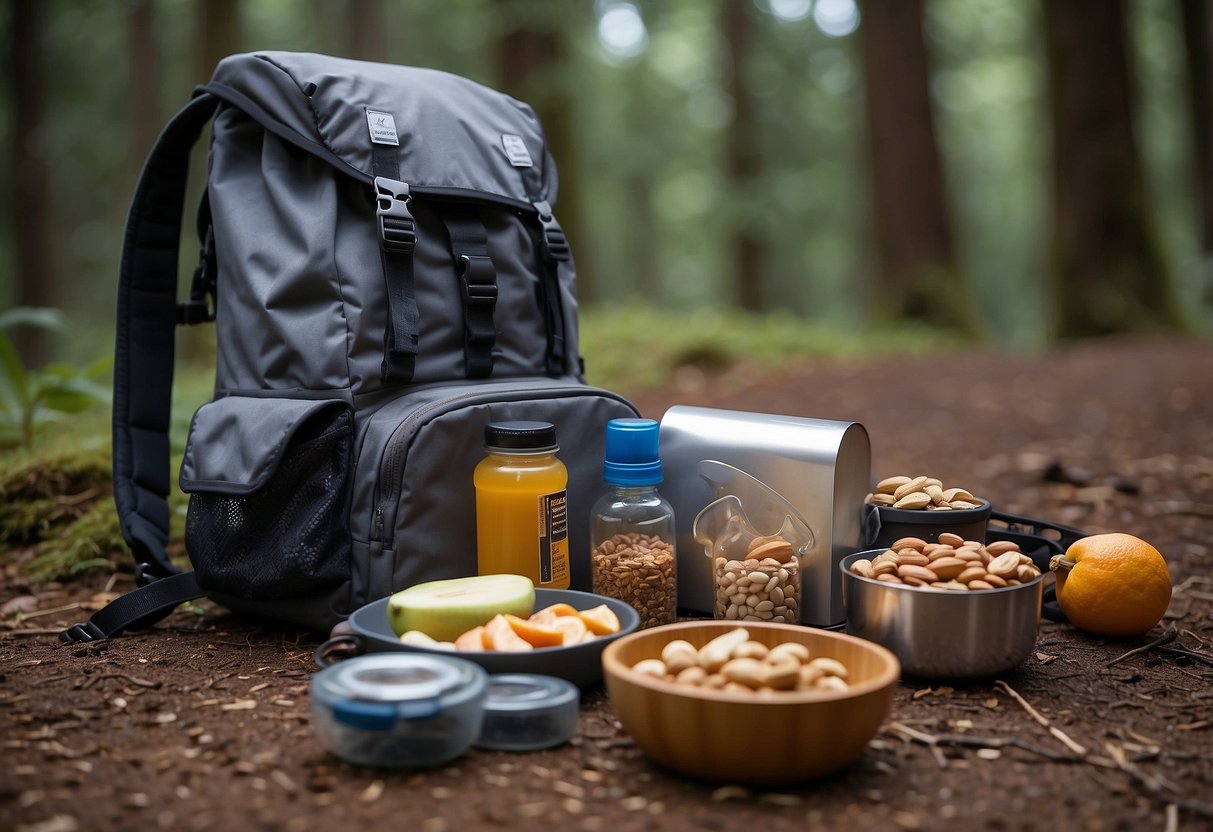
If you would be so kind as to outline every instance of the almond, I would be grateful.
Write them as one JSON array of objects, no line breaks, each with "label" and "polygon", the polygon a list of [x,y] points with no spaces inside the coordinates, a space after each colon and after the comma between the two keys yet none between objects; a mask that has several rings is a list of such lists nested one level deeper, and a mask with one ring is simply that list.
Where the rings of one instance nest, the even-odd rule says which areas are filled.
[{"label": "almond", "polygon": [[924,508],[931,503],[931,497],[922,492],[910,492],[897,499],[893,507],[898,509],[913,510]]},{"label": "almond", "polygon": [[928,583],[934,582],[939,580],[939,575],[931,569],[924,566],[903,563],[897,567],[897,574],[904,580],[912,578]]},{"label": "almond", "polygon": [[896,551],[905,548],[912,548],[921,551],[927,544],[925,540],[917,537],[903,537],[894,542],[889,548]]},{"label": "almond", "polygon": [[921,493],[927,482],[928,478],[924,476],[919,476],[897,487],[893,494],[895,500],[899,501],[908,495],[915,493]]},{"label": "almond", "polygon": [[1020,564],[1019,563],[1018,552],[1006,551],[993,558],[987,566],[987,571],[992,574],[1004,579],[1015,576]]},{"label": "almond", "polygon": [[994,541],[986,544],[986,549],[991,555],[998,556],[1010,551],[1019,552],[1019,548],[1018,544],[1012,541]]},{"label": "almond", "polygon": [[899,554],[899,565],[907,565],[926,566],[930,563],[927,556],[916,552],[904,552]]},{"label": "almond", "polygon": [[794,552],[792,545],[781,538],[774,538],[751,548],[747,555],[747,560],[760,560],[766,558],[770,558],[781,563],[787,563],[792,559]]},{"label": "almond", "polygon": [[865,559],[860,559],[851,564],[851,571],[864,577],[871,578],[875,577],[872,561]]},{"label": "almond", "polygon": [[934,572],[941,581],[948,581],[957,577],[965,571],[968,565],[966,562],[954,557],[945,557],[931,562],[929,567],[930,571]]},{"label": "almond", "polygon": [[911,478],[906,476],[894,476],[883,479],[876,485],[876,493],[891,495],[900,487],[912,481]]},{"label": "almond", "polygon": [[985,573],[984,567],[979,565],[971,565],[957,575],[956,580],[960,582],[971,586],[971,582],[984,579]]},{"label": "almond", "polygon": [[963,546],[965,542],[961,536],[950,532],[943,532],[938,537],[938,542],[945,545],[955,548]]}]

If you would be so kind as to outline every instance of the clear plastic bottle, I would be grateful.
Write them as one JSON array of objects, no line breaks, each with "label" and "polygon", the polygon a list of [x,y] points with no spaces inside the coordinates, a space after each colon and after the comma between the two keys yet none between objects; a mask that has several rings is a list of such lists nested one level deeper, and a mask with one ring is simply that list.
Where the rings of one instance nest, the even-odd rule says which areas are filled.
[{"label": "clear plastic bottle", "polygon": [[567,468],[557,457],[556,428],[547,422],[501,422],[488,424],[485,429],[486,457],[475,468],[478,573],[483,574],[516,574],[529,577],[537,587],[567,589],[570,582],[567,530]]},{"label": "clear plastic bottle", "polygon": [[672,505],[659,494],[656,487],[663,479],[658,449],[659,425],[652,419],[615,419],[607,423],[604,477],[606,492],[596,503],[592,511],[591,558],[593,592],[628,602],[640,614],[642,628],[675,622],[677,604],[675,520]]}]

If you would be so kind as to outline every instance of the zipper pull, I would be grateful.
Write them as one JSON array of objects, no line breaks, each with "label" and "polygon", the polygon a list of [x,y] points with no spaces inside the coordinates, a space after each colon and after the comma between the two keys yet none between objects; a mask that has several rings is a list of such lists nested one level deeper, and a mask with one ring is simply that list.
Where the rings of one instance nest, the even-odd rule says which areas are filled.
[{"label": "zipper pull", "polygon": [[383,537],[383,516],[384,512],[382,504],[377,506],[373,523],[372,539],[381,541]]}]

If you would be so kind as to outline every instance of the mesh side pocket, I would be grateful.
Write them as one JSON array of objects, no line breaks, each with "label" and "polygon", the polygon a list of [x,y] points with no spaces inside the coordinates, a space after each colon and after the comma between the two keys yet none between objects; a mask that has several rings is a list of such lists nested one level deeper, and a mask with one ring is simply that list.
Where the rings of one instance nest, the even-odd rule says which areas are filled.
[{"label": "mesh side pocket", "polygon": [[328,410],[315,415],[294,434],[272,476],[255,493],[240,495],[196,491],[190,495],[185,532],[186,546],[202,587],[206,590],[254,600],[282,599],[314,594],[349,578],[350,546],[346,500],[352,457],[352,415],[348,410]]}]

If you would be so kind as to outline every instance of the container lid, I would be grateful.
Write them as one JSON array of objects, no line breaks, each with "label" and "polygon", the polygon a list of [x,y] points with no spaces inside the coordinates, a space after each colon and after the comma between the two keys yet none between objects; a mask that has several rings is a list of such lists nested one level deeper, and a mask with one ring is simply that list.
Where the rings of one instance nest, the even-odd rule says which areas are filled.
[{"label": "container lid", "polygon": [[312,695],[316,701],[331,709],[334,719],[353,728],[375,731],[389,731],[398,721],[430,718],[480,695],[487,684],[487,672],[470,661],[453,657],[407,653],[383,653],[348,659],[321,671],[312,680]]},{"label": "container lid", "polygon": [[551,423],[539,421],[513,421],[490,423],[486,425],[484,433],[486,449],[511,451],[512,450],[531,452],[542,451],[555,451],[559,449],[556,439],[556,427]]},{"label": "container lid", "polygon": [[576,731],[579,713],[580,697],[578,688],[567,680],[547,675],[519,673],[490,675],[484,706],[484,721],[480,736],[475,744],[482,748],[509,750],[533,750],[555,746],[568,741]]},{"label": "container lid", "polygon": [[653,419],[624,418],[610,420],[607,424],[604,469],[604,480],[609,483],[627,486],[654,485],[662,481],[662,469],[659,453],[659,423]]}]

